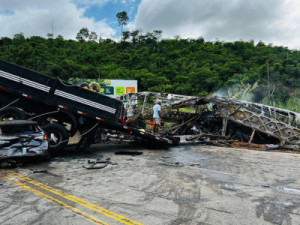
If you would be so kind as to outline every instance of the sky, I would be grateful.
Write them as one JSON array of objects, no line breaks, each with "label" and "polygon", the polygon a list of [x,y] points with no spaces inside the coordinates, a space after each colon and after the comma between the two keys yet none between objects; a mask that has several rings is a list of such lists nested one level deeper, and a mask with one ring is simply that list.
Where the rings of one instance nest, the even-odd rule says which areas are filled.
[{"label": "sky", "polygon": [[26,38],[35,35],[44,37],[53,31],[54,37],[61,35],[66,39],[75,39],[76,35],[81,28],[86,28],[97,33],[98,37],[107,38],[118,40],[120,35],[116,14],[122,11],[126,11],[130,19],[126,30],[138,29],[145,33],[155,30],[163,30],[163,38],[173,38],[177,36],[184,38],[195,38],[202,37],[207,41],[220,41],[229,42],[242,40],[247,41],[254,40],[257,44],[260,40],[266,44],[277,45],[300,50],[300,0],[194,0],[0,0],[0,37],[12,37],[16,34],[23,33]]}]

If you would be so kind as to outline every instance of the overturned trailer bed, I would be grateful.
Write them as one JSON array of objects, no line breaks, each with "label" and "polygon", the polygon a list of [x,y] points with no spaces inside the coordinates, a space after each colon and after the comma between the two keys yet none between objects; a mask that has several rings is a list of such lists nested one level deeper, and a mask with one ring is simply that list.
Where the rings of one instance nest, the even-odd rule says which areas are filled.
[{"label": "overturned trailer bed", "polygon": [[45,75],[25,68],[0,59],[0,120],[23,120],[28,119],[37,121],[50,137],[49,144],[49,149],[51,152],[58,151],[62,151],[70,141],[71,138],[75,139],[75,135],[79,136],[80,143],[85,142],[86,147],[93,143],[97,142],[98,138],[97,130],[101,130],[101,124],[108,129],[113,129],[132,134],[145,140],[149,140],[156,144],[165,144],[169,145],[176,144],[176,140],[173,140],[166,137],[158,137],[146,132],[142,132],[137,128],[133,126],[126,126],[119,122],[121,110],[123,106],[122,102],[104,95],[96,93],[63,81],[58,78]]}]

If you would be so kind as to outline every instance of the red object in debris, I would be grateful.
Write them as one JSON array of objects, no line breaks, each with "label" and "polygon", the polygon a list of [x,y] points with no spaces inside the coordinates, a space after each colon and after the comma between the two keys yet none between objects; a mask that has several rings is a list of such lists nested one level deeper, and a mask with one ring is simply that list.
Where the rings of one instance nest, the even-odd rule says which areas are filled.
[{"label": "red object in debris", "polygon": [[119,122],[123,124],[127,124],[126,120],[125,120],[121,118],[119,118]]},{"label": "red object in debris", "polygon": [[149,121],[150,129],[153,130],[154,126],[154,121]]}]

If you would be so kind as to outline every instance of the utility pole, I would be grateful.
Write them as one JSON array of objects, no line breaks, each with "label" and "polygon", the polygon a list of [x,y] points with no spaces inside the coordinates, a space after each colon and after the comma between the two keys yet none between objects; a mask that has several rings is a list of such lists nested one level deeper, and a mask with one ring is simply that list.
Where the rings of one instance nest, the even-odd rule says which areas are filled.
[{"label": "utility pole", "polygon": [[269,68],[269,58],[267,61],[267,78],[268,82],[267,86],[268,88],[267,87],[268,91],[268,103],[270,106],[270,83]]},{"label": "utility pole", "polygon": [[52,37],[54,40],[54,26],[53,17],[52,20]]}]

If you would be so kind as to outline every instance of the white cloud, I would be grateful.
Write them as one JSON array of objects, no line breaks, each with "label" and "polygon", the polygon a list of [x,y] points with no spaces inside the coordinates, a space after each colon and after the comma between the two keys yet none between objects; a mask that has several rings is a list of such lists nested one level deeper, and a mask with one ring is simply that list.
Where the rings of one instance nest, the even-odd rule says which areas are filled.
[{"label": "white cloud", "polygon": [[106,4],[108,2],[113,0],[70,0],[74,3],[79,6],[83,7],[87,7],[87,8],[95,5],[102,6]]},{"label": "white cloud", "polygon": [[71,0],[72,2],[81,7],[89,8],[93,6],[102,6],[109,2],[113,2],[115,4],[120,4],[127,5],[132,4],[136,1],[134,0]]},{"label": "white cloud", "polygon": [[256,41],[262,40],[266,43],[272,43],[276,45],[280,45],[287,46],[291,48],[300,48],[299,35],[300,37],[300,1],[296,0],[252,0],[250,1],[240,0],[165,0],[142,0],[135,20],[135,28],[139,28],[146,32],[158,29],[163,30],[164,37],[172,37],[179,35],[184,38],[202,36],[207,40],[216,40],[217,38],[222,41],[233,41],[242,39],[247,41],[252,39]]},{"label": "white cloud", "polygon": [[[92,18],[88,18],[84,16],[85,8],[79,8],[72,2],[68,0],[44,0],[40,1],[36,0],[28,0],[24,1],[14,0],[0,0],[0,37],[6,36],[11,37],[15,34],[22,32],[26,37],[36,35],[45,37],[47,33],[51,33],[52,27],[52,20],[53,22],[55,36],[60,35],[67,39],[75,39],[77,33],[81,28],[86,27],[91,31],[95,31],[97,34],[101,34],[102,37],[113,37],[117,32],[107,24],[105,20],[100,21],[96,21]],[[97,0],[99,4],[107,0]],[[87,4],[89,0],[84,0]]]}]

